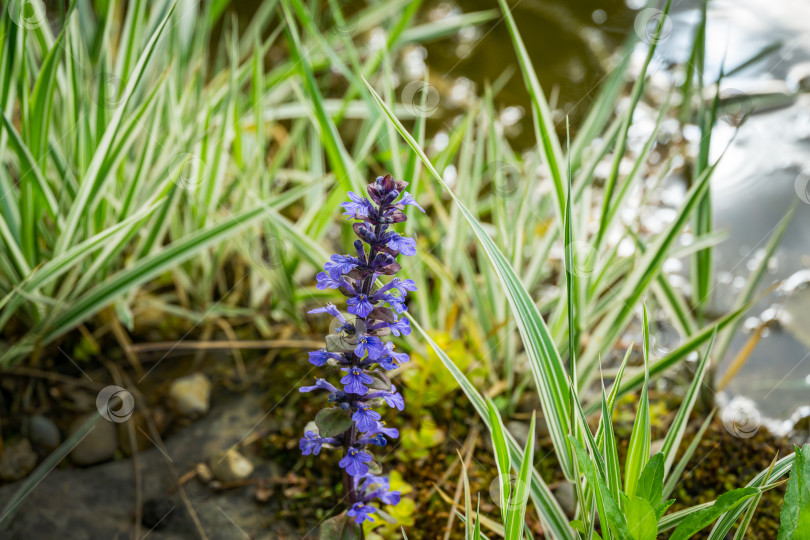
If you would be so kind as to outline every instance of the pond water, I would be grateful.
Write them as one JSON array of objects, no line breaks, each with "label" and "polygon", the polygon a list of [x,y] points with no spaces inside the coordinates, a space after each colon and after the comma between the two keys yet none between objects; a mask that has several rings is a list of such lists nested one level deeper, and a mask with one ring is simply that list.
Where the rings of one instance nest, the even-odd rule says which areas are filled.
[{"label": "pond water", "polygon": [[[753,308],[745,329],[734,338],[729,355],[739,350],[757,325],[773,321],[747,362],[727,386],[727,397],[742,395],[753,401],[764,417],[786,419],[798,414],[806,415],[810,401],[810,276],[810,133],[810,95],[804,94],[810,69],[810,3],[800,0],[748,0],[710,3],[707,48],[707,76],[714,79],[725,57],[727,67],[736,65],[772,46],[774,51],[729,78],[723,86],[728,94],[748,95],[745,105],[752,114],[738,129],[721,122],[712,141],[714,159],[727,149],[711,182],[716,227],[728,232],[728,239],[716,249],[717,281],[714,291],[714,308],[719,311],[729,308],[744,278],[762,257],[762,249],[791,204],[798,204],[794,217],[770,266],[762,290],[775,281],[786,280],[776,292],[765,297]],[[678,21],[697,20],[696,6],[683,4],[675,9],[674,28],[680,27]],[[662,48],[662,54],[675,57],[684,50],[674,45]],[[773,426],[787,429],[789,422]],[[726,357],[720,371],[732,360]]]},{"label": "pond water", "polygon": [[[805,0],[714,0],[709,3],[705,81],[714,81],[721,70],[741,65],[766,49],[771,51],[724,80],[722,95],[736,97],[720,117],[737,118],[740,112],[752,113],[740,127],[721,120],[712,138],[712,159],[726,151],[710,183],[715,227],[727,232],[728,238],[716,248],[715,277],[711,310],[716,315],[729,310],[751,269],[755,267],[771,233],[795,201],[799,206],[763,281],[762,290],[783,279],[788,281],[775,292],[762,297],[716,369],[720,377],[758,324],[767,323],[762,339],[719,397],[723,403],[738,395],[748,399],[745,406],[754,405],[771,426],[786,431],[790,416],[810,411],[810,268],[810,104],[810,83],[810,3]],[[645,3],[641,0],[523,0],[509,3],[549,101],[570,116],[573,131],[588,109],[606,75],[607,59],[623,45]],[[498,18],[480,27],[463,31],[456,37],[431,43],[414,55],[415,67],[429,66],[432,83],[443,84],[442,95],[461,96],[472,91],[480,92],[510,68],[514,70],[510,81],[496,97],[497,106],[512,120],[511,141],[516,149],[528,149],[535,143],[526,93],[505,24]],[[675,0],[651,70],[677,84],[668,67],[684,61],[689,55],[694,28],[700,17],[700,0]],[[494,0],[426,1],[418,17],[424,21],[465,13],[499,8]],[[251,1],[238,4],[240,14],[249,13],[259,4]],[[352,12],[352,2],[344,2],[344,11]],[[564,130],[562,113],[557,126]]]},{"label": "pond water", "polygon": [[[810,95],[804,94],[810,69],[810,4],[803,0],[745,0],[734,2],[709,2],[705,80],[714,81],[725,64],[725,73],[765,51],[761,58],[726,78],[720,93],[730,100],[717,127],[712,142],[712,160],[726,152],[713,177],[711,187],[715,225],[729,236],[716,250],[716,270],[711,311],[719,315],[731,308],[751,269],[755,268],[769,237],[792,203],[798,202],[796,213],[761,285],[763,290],[779,280],[788,281],[756,304],[716,371],[721,376],[758,324],[769,323],[756,348],[719,397],[722,404],[732,401],[734,407],[757,407],[753,414],[781,432],[789,429],[791,416],[806,414],[810,406],[810,276],[810,228]],[[513,12],[546,94],[569,114],[574,127],[591,102],[603,77],[606,54],[615,51],[633,29],[638,7],[634,2],[545,1],[525,0],[514,4]],[[471,80],[479,89],[516,62],[507,30],[503,23],[492,23],[449,48],[446,42],[427,47],[426,64],[446,76]],[[693,31],[700,18],[699,1],[676,0],[657,51],[656,69],[667,75],[668,66],[684,62],[690,52]],[[517,70],[511,83],[497,98],[499,105],[528,109],[528,98]],[[492,1],[461,0],[454,4],[440,3],[433,8],[438,15],[492,8]],[[512,143],[519,148],[534,145],[529,113],[518,120]],[[741,126],[732,125],[740,113],[752,113]]]}]

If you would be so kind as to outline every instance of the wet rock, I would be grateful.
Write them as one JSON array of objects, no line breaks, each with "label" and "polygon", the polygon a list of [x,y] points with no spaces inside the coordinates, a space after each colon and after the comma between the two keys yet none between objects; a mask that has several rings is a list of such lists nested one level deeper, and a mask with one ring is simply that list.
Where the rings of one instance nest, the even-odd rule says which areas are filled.
[{"label": "wet rock", "polygon": [[254,469],[253,465],[245,456],[234,450],[230,450],[223,455],[215,456],[211,462],[211,470],[215,478],[221,482],[232,482],[245,479],[250,476]]},{"label": "wet rock", "polygon": [[39,453],[43,455],[51,453],[58,447],[61,442],[61,434],[59,429],[53,421],[46,417],[41,415],[36,415],[27,419],[25,426],[25,431],[34,449]]},{"label": "wet rock", "polygon": [[37,461],[37,455],[33,450],[28,439],[21,439],[6,446],[0,457],[0,479],[7,481],[14,481],[19,480],[25,477],[36,467]]},{"label": "wet rock", "polygon": [[169,395],[173,405],[178,413],[184,416],[195,417],[203,415],[209,410],[211,389],[211,382],[203,373],[196,373],[176,380],[171,384]]},{"label": "wet rock", "polygon": [[[84,466],[105,462],[113,458],[118,445],[116,424],[102,419],[101,418],[70,453],[71,460],[77,465]],[[71,424],[70,433],[77,432],[93,413],[78,418]]]},{"label": "wet rock", "polygon": [[172,519],[172,515],[176,507],[168,498],[162,497],[148,500],[144,502],[142,509],[142,517],[141,521],[143,525],[151,530],[160,530],[166,527]]}]

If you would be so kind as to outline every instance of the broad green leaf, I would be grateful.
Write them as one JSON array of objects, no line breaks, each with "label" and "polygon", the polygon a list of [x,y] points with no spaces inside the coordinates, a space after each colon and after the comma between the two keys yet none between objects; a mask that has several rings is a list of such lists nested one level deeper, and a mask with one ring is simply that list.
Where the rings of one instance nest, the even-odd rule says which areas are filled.
[{"label": "broad green leaf", "polygon": [[352,427],[353,423],[349,415],[346,411],[336,407],[321,409],[315,416],[315,422],[318,427],[320,437],[335,437],[345,432]]},{"label": "broad green leaf", "polygon": [[656,508],[661,503],[664,483],[664,461],[662,453],[656,453],[648,462],[644,468],[638,483],[636,494],[639,497],[649,502],[652,508]]},{"label": "broad green leaf", "polygon": [[625,500],[624,504],[627,523],[627,531],[631,540],[655,540],[657,533],[657,521],[654,510],[649,501],[639,497],[635,497]]},{"label": "broad green leaf", "polygon": [[691,537],[696,533],[709,525],[717,519],[723,514],[737,507],[744,502],[759,493],[759,489],[754,487],[748,487],[730,491],[720,496],[712,506],[701,510],[690,515],[682,521],[675,530],[669,540],[684,540]]},{"label": "broad green leaf", "polygon": [[805,527],[810,525],[810,443],[800,447],[795,447],[795,460],[792,466],[780,518],[779,540],[797,539],[795,540],[810,538],[810,527]]}]

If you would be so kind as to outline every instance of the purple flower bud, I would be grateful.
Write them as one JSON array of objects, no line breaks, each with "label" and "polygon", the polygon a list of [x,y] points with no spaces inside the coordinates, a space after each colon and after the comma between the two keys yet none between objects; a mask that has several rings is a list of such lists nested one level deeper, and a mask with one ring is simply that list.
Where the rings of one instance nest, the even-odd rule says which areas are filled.
[{"label": "purple flower bud", "polygon": [[401,498],[401,493],[398,491],[384,491],[378,495],[379,500],[387,505],[395,506],[400,502]]},{"label": "purple flower bud", "polygon": [[330,289],[336,289],[341,287],[347,285],[345,281],[341,279],[335,279],[331,277],[327,272],[321,272],[316,275],[317,282],[316,287],[321,290]]},{"label": "purple flower bud", "polygon": [[367,217],[373,208],[371,202],[367,199],[358,195],[350,191],[347,194],[351,202],[345,202],[340,205],[345,210],[343,215],[351,217]]},{"label": "purple flower bud", "polygon": [[310,352],[309,355],[309,361],[314,365],[320,367],[325,365],[328,359],[332,358],[339,359],[340,357],[338,354],[329,352],[324,349],[319,350]]},{"label": "purple flower bud", "polygon": [[304,437],[300,440],[299,445],[303,455],[318,455],[324,442],[325,441],[312,431],[306,431]]},{"label": "purple flower bud", "polygon": [[390,439],[395,439],[399,437],[399,431],[395,428],[386,428],[384,422],[377,421],[377,425],[374,429],[369,431],[364,434],[369,437],[378,434],[376,433],[381,433]]},{"label": "purple flower bud", "polygon": [[337,318],[340,322],[344,324],[348,324],[348,322],[345,318],[335,306],[334,304],[329,303],[324,307],[313,309],[307,313],[313,314],[320,313],[327,313]]},{"label": "purple flower bud", "polygon": [[329,313],[340,323],[336,333],[343,337],[343,344],[352,343],[354,349],[339,353],[323,349],[309,353],[309,362],[318,367],[337,363],[346,374],[339,381],[345,386],[341,391],[325,379],[317,378],[314,385],[302,386],[299,391],[305,393],[321,390],[329,392],[328,400],[339,410],[350,412],[354,427],[335,438],[323,438],[313,431],[307,431],[298,444],[304,455],[318,455],[323,445],[345,446],[346,450],[339,464],[352,478],[350,486],[353,504],[347,513],[359,524],[375,520],[370,516],[378,511],[370,502],[378,498],[383,504],[394,505],[400,501],[401,493],[391,490],[387,477],[370,475],[368,463],[374,459],[365,449],[374,446],[384,446],[399,435],[398,429],[386,427],[379,412],[371,409],[385,403],[388,407],[404,410],[404,399],[384,373],[379,372],[378,377],[389,389],[381,390],[371,371],[395,369],[409,360],[407,354],[395,352],[393,344],[383,342],[381,337],[390,333],[396,336],[411,335],[410,320],[395,316],[407,311],[405,299],[408,292],[417,290],[414,281],[396,278],[379,288],[376,283],[379,276],[393,276],[402,269],[397,259],[398,255],[411,256],[416,255],[416,241],[391,229],[396,224],[406,221],[405,208],[411,204],[424,211],[406,190],[408,184],[387,175],[379,178],[368,186],[368,198],[353,192],[348,193],[349,201],[341,204],[345,216],[355,219],[353,229],[358,238],[352,245],[357,256],[334,254],[315,278],[318,290],[336,289],[347,298],[346,310],[356,318],[350,322],[333,303],[314,309],[308,313]]},{"label": "purple flower bud", "polygon": [[392,386],[392,392],[382,396],[386,404],[390,407],[395,408],[400,411],[404,410],[404,400],[401,394],[395,391],[395,387]]},{"label": "purple flower bud", "polygon": [[395,336],[405,335],[410,335],[411,331],[410,322],[408,318],[403,318],[398,320],[393,323],[387,323],[388,327]]}]

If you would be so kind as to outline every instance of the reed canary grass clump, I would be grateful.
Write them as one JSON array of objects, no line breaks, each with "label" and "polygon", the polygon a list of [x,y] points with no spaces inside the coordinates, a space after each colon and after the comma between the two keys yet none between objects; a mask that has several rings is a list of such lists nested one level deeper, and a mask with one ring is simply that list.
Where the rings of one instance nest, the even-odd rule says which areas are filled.
[{"label": "reed canary grass clump", "polygon": [[[347,298],[346,310],[352,317],[347,318],[333,303],[309,313],[328,313],[335,318],[335,331],[327,337],[327,348],[309,353],[309,362],[318,367],[337,367],[343,374],[340,388],[320,377],[314,385],[301,387],[300,392],[324,390],[329,393],[329,401],[333,406],[320,411],[315,420],[318,431],[307,430],[299,444],[304,455],[318,455],[322,448],[342,449],[343,455],[338,464],[344,470],[344,489],[348,502],[348,514],[358,524],[374,520],[375,501],[388,505],[398,505],[401,493],[392,490],[371,452],[372,446],[384,447],[399,434],[397,429],[386,427],[378,408],[385,406],[403,411],[404,400],[386,373],[409,361],[409,355],[395,351],[393,343],[384,341],[385,335],[408,335],[411,331],[409,320],[400,316],[408,310],[405,301],[408,292],[416,290],[415,282],[394,277],[401,268],[397,260],[398,255],[412,256],[416,253],[415,241],[391,230],[394,225],[406,221],[405,208],[411,204],[424,211],[405,189],[408,182],[395,180],[389,175],[377,179],[368,186],[368,198],[349,191],[349,201],[342,204],[344,215],[354,220],[353,229],[359,239],[353,243],[355,254],[333,255],[317,277],[317,288],[322,289],[337,289]],[[381,283],[383,276],[391,278],[387,283]]]}]

